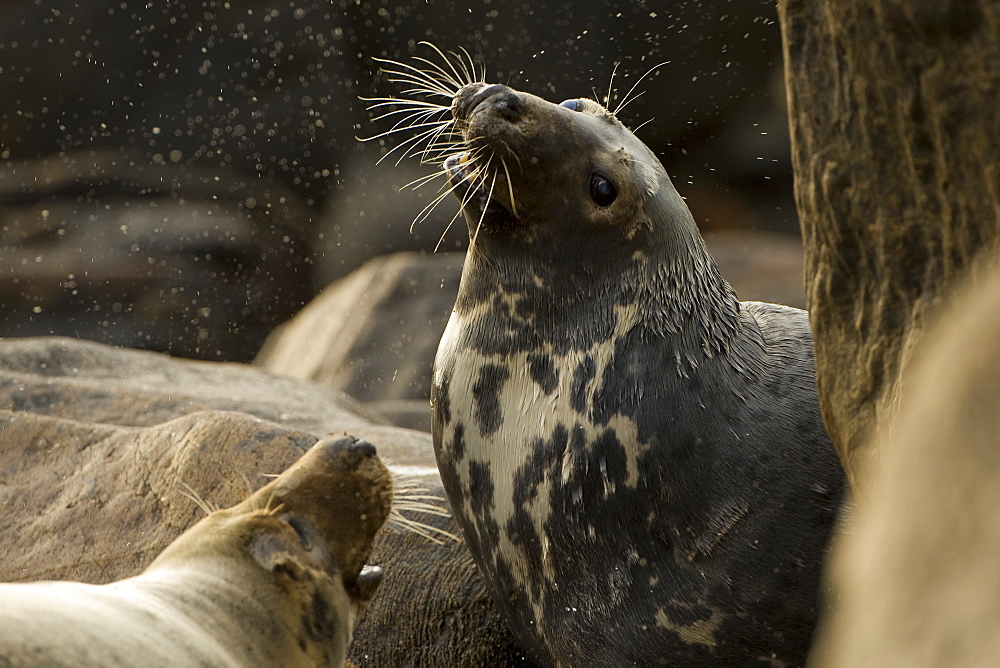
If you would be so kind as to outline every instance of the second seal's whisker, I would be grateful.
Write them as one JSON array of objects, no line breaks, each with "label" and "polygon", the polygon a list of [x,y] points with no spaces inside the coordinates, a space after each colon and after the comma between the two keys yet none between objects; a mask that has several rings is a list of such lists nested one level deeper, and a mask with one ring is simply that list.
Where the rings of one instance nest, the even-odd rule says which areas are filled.
[{"label": "second seal's whisker", "polygon": [[406,517],[394,509],[389,516],[388,523],[399,527],[421,536],[426,539],[436,544],[442,544],[445,542],[440,538],[446,538],[456,542],[460,542],[460,538],[456,535],[446,530]]},{"label": "second seal's whisker", "polygon": [[196,504],[207,516],[218,509],[218,507],[205,500],[197,491],[184,482],[177,483],[184,489],[179,490],[181,494]]}]

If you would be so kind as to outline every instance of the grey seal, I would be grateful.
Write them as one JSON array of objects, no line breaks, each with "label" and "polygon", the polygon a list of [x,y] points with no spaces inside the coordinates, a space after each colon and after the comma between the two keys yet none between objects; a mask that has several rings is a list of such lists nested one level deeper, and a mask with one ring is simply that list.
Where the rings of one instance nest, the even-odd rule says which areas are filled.
[{"label": "grey seal", "polygon": [[473,554],[503,615],[529,656],[542,665],[599,666],[668,664],[690,666],[795,665],[804,663],[818,614],[821,567],[845,486],[842,469],[821,421],[815,385],[813,350],[806,312],[778,305],[738,301],[708,253],[691,215],[656,156],[605,107],[589,99],[553,103],[505,86],[473,83],[456,88],[451,105],[455,150],[442,164],[470,228],[470,245],[453,313],[436,354],[431,396],[434,448],[445,489]]}]

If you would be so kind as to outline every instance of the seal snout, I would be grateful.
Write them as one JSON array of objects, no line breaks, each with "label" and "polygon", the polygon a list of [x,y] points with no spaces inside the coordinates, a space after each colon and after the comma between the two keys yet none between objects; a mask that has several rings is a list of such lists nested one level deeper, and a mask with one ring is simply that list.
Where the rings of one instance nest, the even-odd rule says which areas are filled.
[{"label": "seal snout", "polygon": [[490,106],[506,119],[513,121],[521,117],[524,111],[524,105],[517,92],[501,84],[491,84],[473,83],[465,86],[456,93],[451,106],[453,116],[458,121],[467,121],[474,111],[482,104],[489,101]]},{"label": "seal snout", "polygon": [[316,447],[321,449],[322,455],[326,458],[337,462],[338,467],[344,470],[351,470],[356,468],[365,461],[377,455],[376,447],[368,442],[352,436],[346,436],[336,439],[327,437],[318,442]]}]

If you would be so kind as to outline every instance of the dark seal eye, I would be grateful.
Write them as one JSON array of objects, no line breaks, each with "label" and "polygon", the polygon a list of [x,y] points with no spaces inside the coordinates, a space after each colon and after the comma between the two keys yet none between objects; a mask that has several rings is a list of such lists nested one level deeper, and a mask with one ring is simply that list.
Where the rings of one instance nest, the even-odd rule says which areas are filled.
[{"label": "dark seal eye", "polygon": [[564,101],[559,105],[574,111],[578,112],[582,110],[583,106],[582,101],[578,99],[573,99]]},{"label": "dark seal eye", "polygon": [[593,200],[596,204],[602,207],[606,207],[615,201],[617,195],[617,191],[613,183],[604,177],[596,173],[592,175],[590,182],[590,193]]}]

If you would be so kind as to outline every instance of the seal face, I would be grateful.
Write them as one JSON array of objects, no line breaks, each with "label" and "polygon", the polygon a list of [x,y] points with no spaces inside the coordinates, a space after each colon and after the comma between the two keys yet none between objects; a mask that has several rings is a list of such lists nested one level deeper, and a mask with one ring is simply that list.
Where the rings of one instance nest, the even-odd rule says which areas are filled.
[{"label": "seal face", "polygon": [[737,300],[706,250],[692,217],[656,157],[604,107],[587,99],[556,104],[500,85],[468,84],[455,94],[450,108],[466,149],[443,163],[470,227],[471,242],[454,311],[437,353],[432,390],[433,438],[442,480],[473,555],[516,636],[536,661],[552,665],[791,665],[804,663],[816,617],[820,566],[845,483],[838,460],[821,423],[815,388],[813,353],[806,312],[786,307]]},{"label": "seal face", "polygon": [[364,566],[375,533],[388,516],[392,499],[391,479],[371,444],[350,437],[319,441],[294,465],[241,504],[212,513],[172,542],[141,575],[107,585],[55,582],[0,585],[0,665],[80,665],[343,666],[350,635],[381,580],[381,569]]}]

